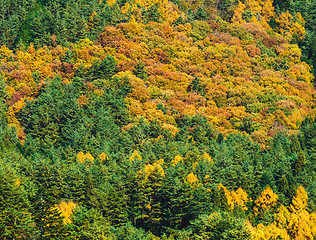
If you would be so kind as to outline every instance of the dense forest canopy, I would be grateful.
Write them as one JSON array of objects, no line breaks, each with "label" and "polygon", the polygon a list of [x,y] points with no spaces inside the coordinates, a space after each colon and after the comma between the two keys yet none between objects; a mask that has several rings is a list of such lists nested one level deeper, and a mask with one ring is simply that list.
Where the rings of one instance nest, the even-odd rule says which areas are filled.
[{"label": "dense forest canopy", "polygon": [[107,0],[1,0],[0,8],[0,239],[245,239],[314,239],[316,234],[316,124],[315,117],[316,21],[316,4],[314,0],[285,1],[275,0],[197,0]]}]

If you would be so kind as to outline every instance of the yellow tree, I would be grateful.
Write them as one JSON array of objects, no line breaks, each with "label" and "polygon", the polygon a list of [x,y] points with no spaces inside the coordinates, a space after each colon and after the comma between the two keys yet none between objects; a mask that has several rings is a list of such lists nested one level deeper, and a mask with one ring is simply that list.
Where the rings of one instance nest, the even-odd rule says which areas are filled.
[{"label": "yellow tree", "polygon": [[246,205],[246,203],[250,201],[249,197],[248,199],[248,195],[242,188],[238,188],[236,191],[232,191],[231,194],[233,201],[235,205],[243,207],[241,208],[245,210],[247,210],[248,209]]},{"label": "yellow tree", "polygon": [[290,216],[290,213],[288,209],[283,205],[281,205],[277,210],[277,211],[274,215],[274,219],[275,219],[274,223],[277,227],[286,229],[286,228],[288,225],[289,220]]},{"label": "yellow tree", "polygon": [[78,162],[83,163],[87,162],[85,161],[89,161],[93,162],[94,161],[94,157],[89,153],[84,154],[81,150],[77,155],[77,158]]},{"label": "yellow tree", "polygon": [[234,208],[234,204],[235,206],[234,200],[230,192],[229,193],[229,189],[228,191],[225,186],[224,187],[221,183],[218,185],[218,189],[221,190],[223,190],[225,194],[227,201],[228,207],[229,205],[230,210],[233,210]]},{"label": "yellow tree", "polygon": [[134,150],[132,154],[129,158],[130,162],[132,163],[136,160],[137,160],[141,161],[142,159],[142,158],[138,152],[137,150]]},{"label": "yellow tree", "polygon": [[195,187],[195,186],[199,185],[199,181],[196,174],[192,173],[191,173],[187,175],[186,182],[190,184],[191,187]]},{"label": "yellow tree", "polygon": [[259,1],[262,8],[261,14],[261,18],[262,17],[260,22],[262,26],[264,26],[266,28],[270,28],[268,24],[268,21],[270,21],[272,17],[273,18],[275,14],[274,11],[273,0],[261,0]]},{"label": "yellow tree", "polygon": [[56,206],[60,213],[64,218],[63,220],[64,224],[67,224],[72,222],[71,217],[73,213],[74,209],[78,206],[72,201],[66,202],[67,201],[63,201],[58,205]]},{"label": "yellow tree", "polygon": [[281,229],[279,228],[273,223],[267,226],[263,225],[264,224],[259,224],[255,227],[252,227],[250,223],[248,223],[248,229],[250,230],[251,234],[251,239],[254,240],[259,240],[276,239],[289,240],[291,239],[286,230],[287,229]]},{"label": "yellow tree", "polygon": [[238,7],[237,7],[231,20],[234,23],[241,23],[246,22],[242,19],[242,15],[245,10],[246,6],[241,2],[239,2]]},{"label": "yellow tree", "polygon": [[290,207],[290,211],[295,213],[303,211],[307,207],[308,197],[307,193],[302,185],[300,186],[299,186],[294,197],[293,197],[291,206]]},{"label": "yellow tree", "polygon": [[307,207],[308,203],[308,196],[303,186],[299,186],[297,190],[295,195],[292,200],[292,204],[290,205],[290,209],[291,213],[288,226],[288,231],[292,238],[293,239],[313,239],[315,234],[315,219],[313,214],[312,216],[304,209]]},{"label": "yellow tree", "polygon": [[264,214],[266,211],[271,209],[276,205],[278,198],[277,194],[273,192],[273,190],[269,187],[266,188],[266,189],[262,191],[262,192],[258,198],[255,202],[256,206],[254,207],[254,211],[255,215],[262,214]]},{"label": "yellow tree", "polygon": [[179,155],[176,155],[175,157],[171,162],[172,165],[175,166],[184,159]]}]

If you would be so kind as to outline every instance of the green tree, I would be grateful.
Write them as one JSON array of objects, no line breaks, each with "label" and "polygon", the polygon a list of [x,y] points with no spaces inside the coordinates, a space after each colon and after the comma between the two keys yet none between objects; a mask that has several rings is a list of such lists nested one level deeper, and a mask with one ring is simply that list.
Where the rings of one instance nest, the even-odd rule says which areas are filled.
[{"label": "green tree", "polygon": [[203,97],[205,94],[205,87],[200,83],[200,79],[199,78],[195,76],[195,77],[189,85],[187,89],[190,92],[196,92],[202,95]]},{"label": "green tree", "polygon": [[293,166],[293,170],[295,174],[299,173],[303,168],[304,164],[306,163],[306,159],[305,155],[301,152],[299,152],[297,158],[297,159],[294,164]]},{"label": "green tree", "polygon": [[291,150],[293,153],[297,153],[301,152],[301,148],[299,140],[297,135],[295,135],[292,140],[291,143]]},{"label": "green tree", "polygon": [[0,239],[14,239],[18,238],[29,239],[33,237],[36,233],[36,229],[34,228],[33,223],[30,212],[30,206],[26,195],[20,182],[21,181],[14,173],[11,168],[5,167],[1,163],[0,168],[0,233]]},{"label": "green tree", "polygon": [[231,214],[226,212],[217,212],[210,215],[202,215],[194,221],[192,223],[192,229],[194,238],[207,239],[217,240],[232,239],[237,239],[242,240],[251,239],[250,231],[246,228],[244,219],[235,217]]},{"label": "green tree", "polygon": [[137,77],[143,79],[145,82],[147,79],[147,72],[142,62],[143,61],[139,61],[135,67],[133,71],[133,74]]}]

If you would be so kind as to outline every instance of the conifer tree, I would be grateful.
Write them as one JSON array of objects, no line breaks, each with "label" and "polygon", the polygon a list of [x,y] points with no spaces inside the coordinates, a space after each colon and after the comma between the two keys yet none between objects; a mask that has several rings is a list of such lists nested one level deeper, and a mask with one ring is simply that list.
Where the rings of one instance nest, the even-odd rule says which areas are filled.
[{"label": "conifer tree", "polygon": [[189,85],[187,90],[190,92],[196,92],[202,95],[203,97],[205,94],[205,90],[203,86],[201,85],[200,80],[199,78],[195,76],[195,77],[190,84],[191,85]]},{"label": "conifer tree", "polygon": [[142,62],[143,61],[139,61],[135,67],[133,71],[133,74],[137,77],[145,81],[147,80],[147,76],[148,76],[145,68]]},{"label": "conifer tree", "polygon": [[26,196],[23,192],[22,186],[20,185],[20,181],[15,175],[10,168],[2,166],[2,163],[0,166],[0,239],[15,239],[19,238],[28,239],[32,238],[36,232],[32,222],[31,217],[28,200]]},{"label": "conifer tree", "polygon": [[219,190],[219,199],[218,199],[219,201],[218,206],[220,206],[220,209],[224,211],[228,211],[230,208],[230,206],[229,206],[227,198],[224,187],[221,187]]},{"label": "conifer tree", "polygon": [[56,205],[58,202],[46,188],[40,187],[37,191],[35,195],[32,199],[33,206],[31,211],[32,213],[33,221],[35,222],[36,228],[38,231],[37,238],[40,239],[48,239],[46,240],[53,239],[66,239],[66,230],[63,223],[63,218],[57,208]]},{"label": "conifer tree", "polygon": [[292,140],[291,143],[291,150],[293,153],[297,153],[301,152],[301,148],[299,140],[297,135],[295,135]]},{"label": "conifer tree", "polygon": [[301,152],[299,152],[297,158],[297,159],[294,164],[293,169],[294,173],[296,174],[300,172],[303,168],[304,163],[305,165],[306,159],[305,155]]},{"label": "conifer tree", "polygon": [[279,189],[279,190],[285,194],[286,194],[289,189],[289,184],[287,179],[285,175],[284,175],[281,180],[280,182]]}]

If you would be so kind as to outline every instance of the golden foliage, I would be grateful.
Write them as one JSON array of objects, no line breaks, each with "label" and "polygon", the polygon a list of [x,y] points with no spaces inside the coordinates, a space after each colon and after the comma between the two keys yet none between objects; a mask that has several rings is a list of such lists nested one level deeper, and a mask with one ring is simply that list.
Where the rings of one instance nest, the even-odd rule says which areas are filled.
[{"label": "golden foliage", "polygon": [[248,210],[246,203],[250,201],[249,197],[248,199],[248,195],[241,187],[236,190],[237,191],[232,191],[231,194],[234,204],[235,205],[241,206],[243,210]]},{"label": "golden foliage", "polygon": [[160,176],[163,177],[165,177],[165,173],[163,168],[162,166],[164,162],[163,158],[152,164],[147,164],[144,169],[139,171],[139,173],[144,174],[144,179],[145,181],[149,178],[151,174],[155,173]]},{"label": "golden foliage", "polygon": [[277,194],[273,192],[273,190],[269,187],[266,188],[266,189],[262,191],[262,192],[256,201],[255,200],[256,207],[254,207],[254,212],[256,216],[257,214],[258,216],[259,212],[264,212],[267,210],[271,209],[276,205],[278,198]]},{"label": "golden foliage", "polygon": [[290,208],[291,212],[299,212],[305,210],[306,206],[307,208],[308,197],[307,193],[302,185],[300,185],[297,190],[295,195],[292,200],[292,205],[291,203]]},{"label": "golden foliage", "polygon": [[138,152],[137,150],[134,150],[132,154],[129,158],[129,159],[132,164],[135,160],[140,160],[138,161],[142,160],[142,158]]},{"label": "golden foliage", "polygon": [[202,155],[203,160],[208,163],[212,165],[214,164],[214,161],[210,155],[206,152]]},{"label": "golden foliage", "polygon": [[72,223],[71,217],[73,213],[74,209],[78,206],[72,201],[66,202],[67,201],[63,201],[58,205],[56,206],[60,213],[63,218],[63,219],[64,224],[67,224]]},{"label": "golden foliage", "polygon": [[241,23],[245,21],[242,19],[242,15],[245,10],[246,6],[241,2],[240,1],[237,7],[231,20],[234,23]]},{"label": "golden foliage", "polygon": [[77,155],[77,159],[79,163],[86,163],[84,162],[89,161],[93,162],[94,161],[94,157],[89,153],[84,154],[81,150]]},{"label": "golden foliage", "polygon": [[103,162],[110,160],[109,159],[108,155],[103,152],[99,155],[99,158],[102,163]]},{"label": "golden foliage", "polygon": [[281,205],[277,210],[274,216],[275,221],[274,222],[277,227],[282,228],[286,228],[288,225],[289,220],[290,216],[290,213],[288,209],[283,205]]},{"label": "golden foliage", "polygon": [[13,51],[8,48],[4,45],[0,48],[0,60],[7,61],[9,57],[13,52]]},{"label": "golden foliage", "polygon": [[175,157],[171,162],[172,165],[175,166],[181,161],[184,159],[179,155],[176,155]]},{"label": "golden foliage", "polygon": [[259,224],[255,227],[252,227],[250,223],[248,222],[247,221],[247,226],[251,233],[251,239],[254,240],[258,240],[277,239],[289,240],[291,239],[287,232],[287,231],[288,230],[279,228],[273,223],[267,226],[263,225],[264,224]]},{"label": "golden foliage", "polygon": [[234,208],[235,202],[234,204],[234,199],[232,195],[229,191],[229,190],[226,189],[226,187],[224,187],[221,183],[217,186],[219,190],[222,189],[224,190],[226,198],[227,198],[227,203],[231,210],[235,209]]},{"label": "golden foliage", "polygon": [[186,180],[186,182],[190,184],[192,186],[197,186],[195,185],[199,184],[199,179],[198,181],[197,175],[191,172],[191,173],[187,175]]}]

